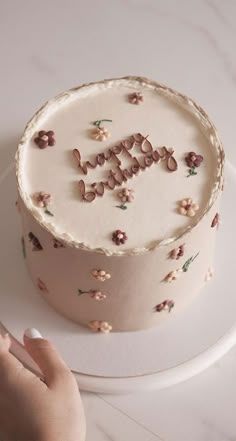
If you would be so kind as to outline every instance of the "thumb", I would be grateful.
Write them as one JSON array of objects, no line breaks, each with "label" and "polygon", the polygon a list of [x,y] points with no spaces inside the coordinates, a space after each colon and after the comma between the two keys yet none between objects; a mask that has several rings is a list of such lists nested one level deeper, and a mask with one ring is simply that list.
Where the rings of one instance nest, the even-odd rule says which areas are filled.
[{"label": "thumb", "polygon": [[45,382],[49,388],[56,386],[67,379],[69,379],[72,375],[70,370],[52,344],[48,340],[44,339],[40,333],[35,328],[31,328],[26,330],[24,334],[24,344],[27,351],[31,357],[36,363],[39,367],[43,374]]}]

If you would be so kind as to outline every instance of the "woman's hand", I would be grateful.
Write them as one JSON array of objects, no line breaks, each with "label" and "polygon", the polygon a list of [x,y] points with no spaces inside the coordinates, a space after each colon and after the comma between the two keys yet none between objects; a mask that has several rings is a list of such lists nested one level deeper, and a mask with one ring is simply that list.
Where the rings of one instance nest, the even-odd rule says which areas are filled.
[{"label": "woman's hand", "polygon": [[0,336],[0,431],[6,441],[85,441],[85,420],[83,408],[76,380],[66,365],[50,342],[43,339],[37,330],[32,329],[25,331],[24,342],[27,351],[42,371],[45,383],[29,371],[9,352],[11,341],[8,335]]}]

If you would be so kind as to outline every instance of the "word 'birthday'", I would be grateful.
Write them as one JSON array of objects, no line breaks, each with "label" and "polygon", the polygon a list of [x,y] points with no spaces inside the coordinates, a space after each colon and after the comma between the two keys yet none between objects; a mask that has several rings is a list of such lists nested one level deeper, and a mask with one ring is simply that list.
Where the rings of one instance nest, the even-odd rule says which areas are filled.
[{"label": "word 'birthday'", "polygon": [[[84,180],[81,179],[78,183],[81,196],[83,201],[91,202],[98,196],[102,197],[106,189],[113,190],[115,187],[120,185],[147,168],[164,160],[168,171],[172,172],[176,171],[178,167],[177,162],[173,155],[175,150],[170,149],[165,146],[161,146],[154,150],[152,145],[147,136],[145,137],[139,133],[131,136],[104,152],[98,153],[92,161],[87,161],[83,162],[81,156],[80,151],[76,148],[72,151],[77,164],[82,173],[86,175],[88,174],[89,169],[94,169],[99,166],[103,166],[108,161],[112,161],[115,165],[115,169],[114,167],[108,171],[107,180],[96,182],[90,184],[91,189],[87,189]],[[131,162],[131,166],[121,169],[122,164],[119,156],[122,152]],[[140,157],[133,156],[131,152],[136,146],[143,155]]]}]

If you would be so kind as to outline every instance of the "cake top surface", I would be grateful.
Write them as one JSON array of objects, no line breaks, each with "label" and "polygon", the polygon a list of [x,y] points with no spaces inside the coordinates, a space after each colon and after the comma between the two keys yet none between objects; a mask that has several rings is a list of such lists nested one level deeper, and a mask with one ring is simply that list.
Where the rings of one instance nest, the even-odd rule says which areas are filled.
[{"label": "cake top surface", "polygon": [[211,206],[221,185],[223,156],[222,147],[213,126],[204,111],[190,99],[160,84],[136,77],[109,80],[82,86],[61,94],[42,107],[28,124],[18,149],[17,158],[17,175],[20,194],[28,208],[37,220],[58,238],[74,246],[114,255],[137,254],[174,240],[184,234],[197,224]]}]

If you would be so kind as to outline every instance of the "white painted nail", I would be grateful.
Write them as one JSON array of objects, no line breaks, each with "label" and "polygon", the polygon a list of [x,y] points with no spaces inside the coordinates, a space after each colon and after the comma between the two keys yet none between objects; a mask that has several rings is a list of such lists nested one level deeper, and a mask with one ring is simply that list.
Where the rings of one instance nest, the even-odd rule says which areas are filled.
[{"label": "white painted nail", "polygon": [[24,332],[24,336],[28,337],[26,338],[34,339],[38,338],[42,339],[43,338],[42,336],[38,330],[34,328],[29,328]]}]

